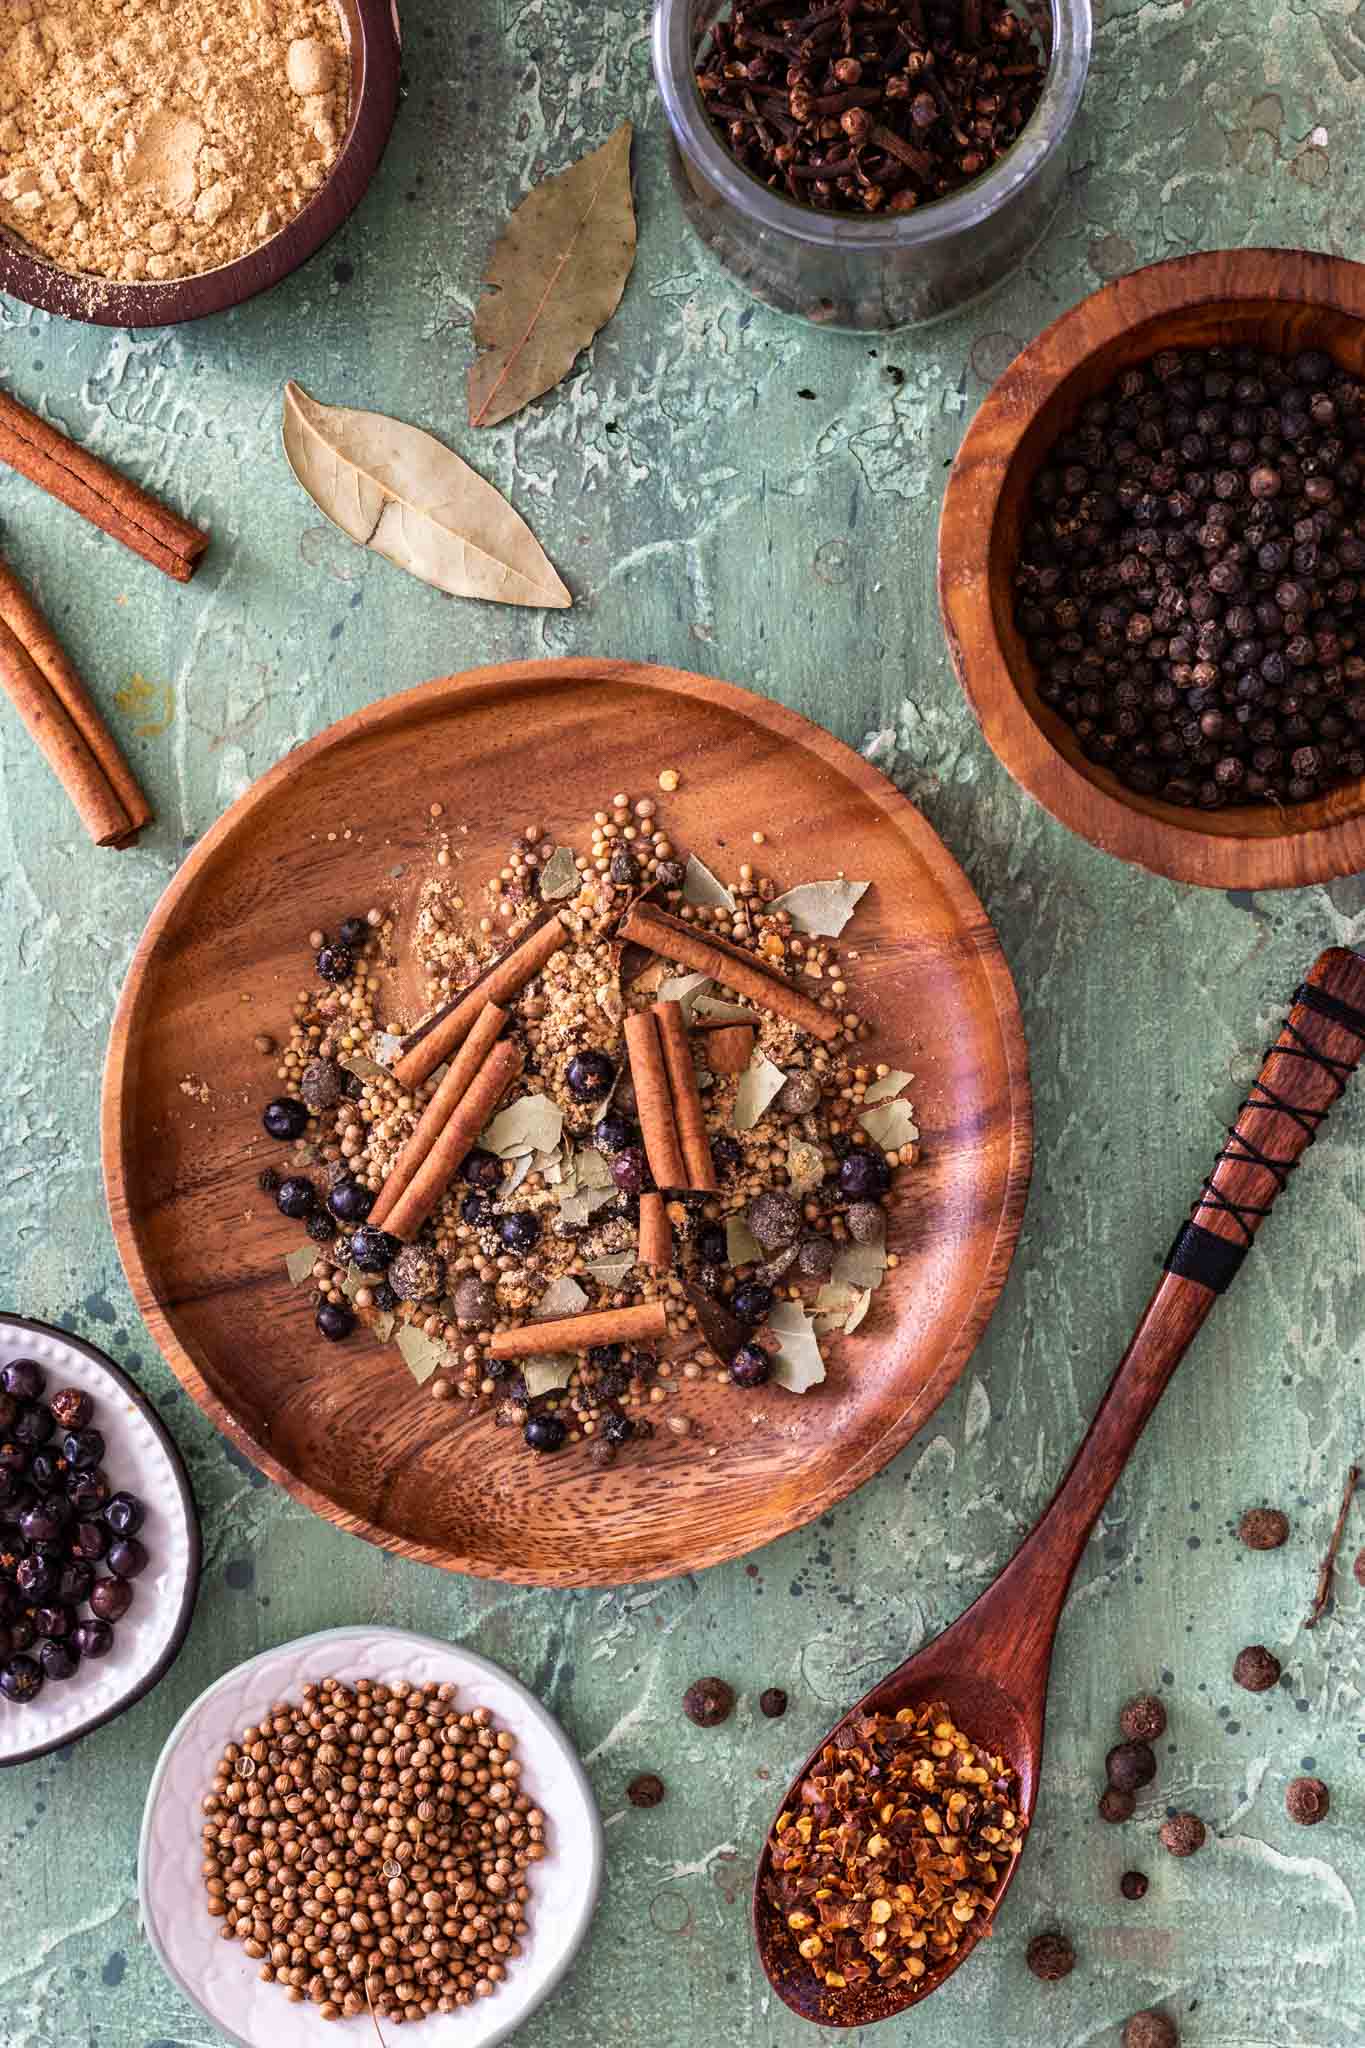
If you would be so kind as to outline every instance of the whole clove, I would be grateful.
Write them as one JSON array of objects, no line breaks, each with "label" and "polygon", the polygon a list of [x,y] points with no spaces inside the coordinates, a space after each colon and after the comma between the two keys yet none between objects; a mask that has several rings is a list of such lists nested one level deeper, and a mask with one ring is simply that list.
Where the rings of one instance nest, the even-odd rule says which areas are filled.
[{"label": "whole clove", "polygon": [[968,0],[960,6],[921,0],[842,0],[801,16],[797,7],[775,9],[771,0],[741,0],[730,16],[708,25],[696,46],[696,82],[711,123],[730,153],[756,179],[804,205],[828,212],[896,216],[948,195],[987,171],[1016,141],[1037,107],[1050,62],[1050,20],[1041,5],[1026,20],[1002,0]]}]

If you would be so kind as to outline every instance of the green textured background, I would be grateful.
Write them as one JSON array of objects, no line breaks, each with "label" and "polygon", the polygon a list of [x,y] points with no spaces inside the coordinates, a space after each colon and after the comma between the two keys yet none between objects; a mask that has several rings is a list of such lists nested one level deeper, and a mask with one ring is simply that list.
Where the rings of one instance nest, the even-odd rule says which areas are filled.
[{"label": "green textured background", "polygon": [[[160,820],[133,853],[95,853],[10,715],[1,717],[5,1144],[0,1252],[7,1305],[78,1329],[134,1367],[187,1454],[207,1527],[203,1594],[185,1654],[155,1694],[74,1751],[0,1777],[0,2039],[10,2048],[207,2043],[213,2031],[168,1988],[138,1933],[133,1858],[144,1784],[167,1729],[209,1679],[259,1648],[324,1625],[379,1617],[461,1637],[514,1669],[561,1715],[589,1762],[608,1826],[609,1876],[593,1937],[570,1982],[520,2037],[528,2048],[795,2048],[809,2033],[767,1999],[750,1951],[745,1894],[774,1793],[843,1703],[983,1588],[1041,1507],[1094,1404],[1284,999],[1322,944],[1365,942],[1363,880],[1268,897],[1187,891],[1124,868],[1066,834],[1021,796],[985,749],[948,670],[933,600],[934,536],[943,476],[976,403],[1021,343],[1105,278],[1195,247],[1272,241],[1354,253],[1361,206],[1361,13],[1346,0],[1105,6],[1063,209],[1027,269],[964,319],[888,340],[812,332],[752,307],[684,234],[668,183],[643,10],[548,0],[405,0],[408,88],[391,152],[359,216],[301,276],[233,317],[142,336],[63,325],[0,298],[0,367],[10,387],[213,528],[214,548],[191,589],[178,591],[13,476],[0,476],[2,536],[126,740]],[[180,1393],[133,1311],[106,1225],[96,1151],[99,1074],[110,1015],[136,933],[183,852],[258,773],[343,713],[431,675],[487,661],[574,651],[656,659],[746,682],[815,717],[891,771],[961,858],[995,920],[1019,985],[1033,1055],[1039,1163],[1018,1258],[992,1328],[952,1398],[898,1461],[834,1514],[746,1563],[637,1592],[545,1594],[466,1582],[385,1557],[314,1520],[241,1463]],[[1298,1628],[1348,1460],[1363,1450],[1362,1090],[1327,1130],[1245,1275],[1181,1372],[1088,1551],[1061,1635],[1039,1824],[995,1941],[948,1990],[881,2038],[946,2048],[1113,2042],[1128,2011],[1161,1999],[1198,2048],[1342,2048],[1365,2039],[1364,1596],[1351,1584],[1315,1636]],[[282,382],[294,375],[325,399],[397,412],[437,431],[512,494],[577,595],[572,612],[538,614],[444,600],[329,531],[289,479],[276,441]],[[641,253],[620,314],[560,391],[516,421],[477,436],[462,423],[470,314],[489,241],[530,182],[602,139],[625,112],[636,118]],[[1101,1762],[1122,1697],[1159,1682],[1172,1711],[1160,1782],[1126,1830],[1094,1819]],[[746,1695],[730,1725],[702,1735],[678,1711],[685,1683],[714,1669]],[[1062,1986],[1036,1985],[1022,1962],[1027,1936],[1058,1921],[1073,1932],[1081,1964]],[[1307,1758],[1334,1789],[1332,1818],[1311,1834],[1287,1822],[1282,1787]],[[1230,1537],[1239,1510],[1264,1499],[1290,1509],[1290,1546],[1257,1559]],[[1167,1802],[1196,1806],[1212,1828],[1204,1854],[1176,1865],[1154,1841]],[[1259,1700],[1231,1686],[1232,1655],[1261,1640],[1284,1659],[1284,1687]],[[624,1784],[644,1767],[664,1774],[672,1796],[652,1814],[625,1807]],[[760,1721],[752,1701],[773,1682],[793,1695],[785,1723]],[[1119,1900],[1126,1865],[1152,1872],[1144,1905]],[[116,708],[140,675],[142,711]]]}]

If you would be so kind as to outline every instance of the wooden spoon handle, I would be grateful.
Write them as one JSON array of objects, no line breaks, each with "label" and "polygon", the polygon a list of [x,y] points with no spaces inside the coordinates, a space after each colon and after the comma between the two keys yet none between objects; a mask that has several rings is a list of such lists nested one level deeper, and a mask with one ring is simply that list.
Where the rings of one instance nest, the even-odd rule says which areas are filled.
[{"label": "wooden spoon handle", "polygon": [[1046,1513],[1007,1571],[1018,1597],[1020,1579],[1026,1580],[1037,1618],[1032,1640],[1045,1656],[1074,1569],[1092,1528],[1172,1374],[1218,1297],[1229,1285],[1278,1195],[1365,1052],[1365,958],[1337,947],[1322,954],[1296,992],[1288,1019],[1263,1064],[1186,1224],[1175,1239],[1162,1276],[1085,1438]]}]

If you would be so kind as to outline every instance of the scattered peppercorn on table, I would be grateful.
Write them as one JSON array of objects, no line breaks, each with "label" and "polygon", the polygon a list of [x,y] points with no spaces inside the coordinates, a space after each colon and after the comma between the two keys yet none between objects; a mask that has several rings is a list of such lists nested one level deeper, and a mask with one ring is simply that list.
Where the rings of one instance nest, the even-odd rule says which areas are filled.
[{"label": "scattered peppercorn on table", "polygon": [[[2,2036],[35,2048],[207,2038],[139,1935],[132,1873],[143,1789],[169,1728],[206,1683],[268,1644],[374,1615],[455,1638],[507,1665],[561,1717],[587,1762],[606,1821],[610,1882],[573,1979],[517,2034],[518,2048],[798,2047],[815,2036],[766,1994],[749,1935],[749,1885],[780,1791],[845,1704],[985,1586],[1048,1495],[1100,1392],[1207,1151],[1209,1094],[1234,1095],[1295,976],[1323,943],[1365,944],[1365,887],[1357,880],[1275,897],[1181,889],[1105,858],[1036,810],[988,753],[947,665],[932,586],[940,482],[975,406],[1020,346],[1101,281],[1184,249],[1269,241],[1325,247],[1347,237],[1361,207],[1349,34],[1333,16],[1213,0],[1183,13],[1105,15],[1061,214],[1026,270],[973,310],[900,342],[784,324],[714,268],[681,226],[635,17],[555,3],[541,14],[403,0],[410,99],[368,202],[313,265],[235,317],[131,342],[0,303],[6,385],[215,534],[194,584],[177,589],[9,472],[0,473],[4,554],[51,618],[157,814],[135,851],[112,859],[89,847],[60,787],[6,721],[1,789],[12,883],[4,932],[9,1211],[0,1252],[9,1306],[77,1329],[129,1366],[186,1451],[206,1526],[204,1586],[188,1646],[165,1680],[117,1723],[3,1780]],[[747,1561],[640,1590],[556,1596],[451,1578],[367,1547],[295,1505],[231,1450],[181,1392],[133,1310],[107,1227],[97,1170],[99,1064],[132,944],[182,854],[256,774],[331,720],[431,675],[543,652],[642,656],[747,682],[823,723],[894,776],[963,860],[1011,959],[1030,1037],[1038,1140],[1033,1200],[1005,1298],[958,1388],[905,1454],[829,1516]],[[1269,2041],[1336,2048],[1365,2037],[1354,1899],[1365,1895],[1361,1786],[1365,1509],[1353,1506],[1327,1611],[1304,1632],[1349,1463],[1365,1450],[1359,1228],[1360,1104],[1350,1103],[1158,1413],[1083,1565],[1054,1666],[1044,1792],[993,1935],[924,2016],[885,2029],[888,2042],[932,2029],[937,2048],[1118,2041],[1131,2015],[1129,2048]],[[422,423],[508,491],[575,595],[554,614],[447,601],[328,528],[295,488],[272,440],[281,386],[325,364],[336,401]],[[465,427],[466,320],[491,245],[526,189],[633,118],[640,253],[620,311],[562,389],[498,430]],[[300,933],[319,918],[355,810],[298,852]],[[414,765],[416,794],[479,797],[477,762]],[[564,764],[578,811],[604,801],[586,761]],[[734,861],[757,825],[735,788]],[[676,762],[661,804],[685,800],[688,762]],[[918,1953],[897,1896],[898,1957]],[[245,1036],[279,1029],[242,1004]]]}]

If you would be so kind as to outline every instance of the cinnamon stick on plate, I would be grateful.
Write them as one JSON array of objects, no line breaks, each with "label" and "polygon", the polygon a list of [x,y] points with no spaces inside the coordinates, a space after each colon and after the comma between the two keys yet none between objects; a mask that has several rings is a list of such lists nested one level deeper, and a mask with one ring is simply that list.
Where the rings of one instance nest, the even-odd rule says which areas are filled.
[{"label": "cinnamon stick on plate", "polygon": [[189,582],[209,542],[209,537],[0,389],[0,459],[178,582]]},{"label": "cinnamon stick on plate", "polygon": [[705,1117],[681,1005],[672,999],[653,1005],[672,1099],[674,1123],[679,1137],[687,1177],[684,1184],[690,1191],[715,1192],[718,1186],[706,1130]]},{"label": "cinnamon stick on plate", "polygon": [[469,1151],[473,1148],[506,1088],[522,1068],[521,1054],[513,1040],[500,1040],[491,1048],[417,1172],[386,1215],[383,1226],[391,1235],[405,1241],[411,1239],[434,1210]]},{"label": "cinnamon stick on plate", "polygon": [[669,913],[641,900],[632,905],[618,927],[618,936],[678,964],[705,973],[749,1000],[829,1043],[839,1036],[842,1026],[839,1015],[822,1007],[783,977],[762,967],[752,955],[728,942],[705,935]]},{"label": "cinnamon stick on plate", "polygon": [[508,1020],[508,1012],[495,1004],[487,1003],[430,1100],[413,1133],[385,1181],[367,1219],[375,1228],[382,1225],[424,1164]]},{"label": "cinnamon stick on plate", "polygon": [[393,1065],[393,1075],[405,1088],[416,1088],[467,1038],[486,1003],[506,1004],[522,990],[567,941],[569,934],[557,917],[551,917],[548,922],[531,933],[492,966],[466,994],[457,998],[411,1038],[408,1048]]},{"label": "cinnamon stick on plate", "polygon": [[576,1316],[543,1320],[492,1333],[485,1355],[494,1360],[585,1349],[604,1343],[634,1344],[660,1340],[668,1334],[666,1305],[662,1300],[613,1310],[594,1311]]},{"label": "cinnamon stick on plate", "polygon": [[658,1189],[688,1187],[687,1168],[681,1148],[657,1018],[652,1011],[639,1010],[627,1015],[624,1028],[632,1082],[636,1097],[638,1117],[650,1170]]},{"label": "cinnamon stick on plate", "polygon": [[638,1246],[638,1263],[654,1267],[670,1267],[672,1260],[672,1234],[663,1196],[656,1192],[645,1192],[639,1198]]},{"label": "cinnamon stick on plate", "polygon": [[[152,819],[151,808],[88,691],[47,620],[13,571],[0,559],[0,622],[9,629],[93,759],[98,776],[107,784],[112,804],[98,790],[92,825],[87,814],[85,793],[91,779],[83,755],[67,745],[64,750],[69,768],[79,763],[79,772],[71,783],[55,760],[54,764],[98,844],[129,844]],[[10,693],[32,691],[32,678],[21,666],[16,667],[11,645],[5,676]],[[123,824],[108,837],[104,833],[117,825],[121,813]]]}]

